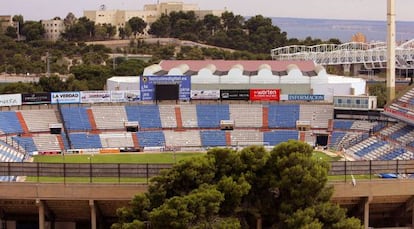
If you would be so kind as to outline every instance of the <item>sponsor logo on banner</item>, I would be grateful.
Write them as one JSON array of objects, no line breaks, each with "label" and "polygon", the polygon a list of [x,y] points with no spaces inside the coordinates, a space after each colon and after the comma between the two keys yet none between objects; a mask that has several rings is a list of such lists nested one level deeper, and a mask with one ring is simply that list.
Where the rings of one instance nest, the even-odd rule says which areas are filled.
[{"label": "sponsor logo on banner", "polygon": [[220,97],[220,90],[191,90],[191,99],[210,99],[214,100],[215,99],[219,99]]},{"label": "sponsor logo on banner", "polygon": [[51,95],[51,103],[54,104],[58,104],[56,103],[63,104],[71,104],[80,103],[80,92],[52,92]]},{"label": "sponsor logo on banner", "polygon": [[21,94],[22,102],[22,104],[49,104],[51,101],[51,94],[49,93],[30,93],[32,94],[27,93],[25,94]]},{"label": "sponsor logo on banner", "polygon": [[22,105],[21,95],[19,94],[6,94],[4,95],[0,95],[0,106],[17,106]]},{"label": "sponsor logo on banner", "polygon": [[234,90],[231,89],[227,90],[220,90],[220,98],[223,100],[249,100],[250,95],[249,90]]},{"label": "sponsor logo on banner", "polygon": [[134,91],[111,91],[111,102],[135,102],[140,101],[140,91],[136,90]]},{"label": "sponsor logo on banner", "polygon": [[179,84],[179,100],[190,100],[191,81],[191,77],[182,75],[183,76],[144,76],[140,77],[140,82],[141,100],[144,101],[156,100],[155,91],[155,85],[159,84],[160,85],[172,85]]},{"label": "sponsor logo on banner", "polygon": [[255,101],[279,101],[280,99],[280,89],[250,89],[250,100]]},{"label": "sponsor logo on banner", "polygon": [[299,100],[312,101],[323,101],[325,99],[323,94],[289,94],[288,96],[288,100],[299,101]]},{"label": "sponsor logo on banner", "polygon": [[109,91],[81,91],[81,103],[98,103],[111,102],[110,93]]}]

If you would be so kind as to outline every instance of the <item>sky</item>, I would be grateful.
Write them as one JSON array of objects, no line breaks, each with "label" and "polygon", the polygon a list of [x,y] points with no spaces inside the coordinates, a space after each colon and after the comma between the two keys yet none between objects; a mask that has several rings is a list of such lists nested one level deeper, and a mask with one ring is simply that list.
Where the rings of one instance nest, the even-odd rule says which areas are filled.
[{"label": "sky", "polygon": [[[197,3],[200,9],[227,10],[232,12],[237,15],[247,16],[262,15],[266,17],[318,18],[333,19],[379,20],[386,21],[386,10],[387,0],[282,0],[174,0],[186,3]],[[143,10],[144,4],[156,4],[157,0],[14,0],[8,1],[4,0],[0,0],[0,15],[15,15],[22,14],[25,20],[33,20],[50,19],[56,16],[63,18],[70,12],[74,13],[76,17],[82,17],[84,10],[97,10],[101,5],[105,5],[106,9],[133,10]],[[414,21],[414,0],[395,0],[396,4],[396,21]],[[158,0],[164,3],[167,0]]]}]

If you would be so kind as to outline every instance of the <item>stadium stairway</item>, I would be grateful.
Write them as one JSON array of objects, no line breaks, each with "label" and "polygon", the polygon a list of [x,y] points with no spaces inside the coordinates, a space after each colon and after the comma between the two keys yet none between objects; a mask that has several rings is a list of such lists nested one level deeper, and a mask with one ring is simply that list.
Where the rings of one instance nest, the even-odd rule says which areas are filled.
[{"label": "stadium stairway", "polygon": [[262,113],[263,117],[262,120],[263,124],[262,127],[263,131],[267,131],[269,128],[269,108],[267,106],[263,106],[262,109]]},{"label": "stadium stairway", "polygon": [[305,132],[301,131],[299,135],[300,135],[299,138],[300,141],[305,142],[306,134]]},{"label": "stadium stairway", "polygon": [[63,136],[59,134],[58,136],[57,134],[57,140],[59,144],[60,149],[63,151],[65,150],[65,146],[64,141],[62,137]]},{"label": "stadium stairway", "polygon": [[177,106],[175,108],[175,113],[177,125],[177,130],[181,130],[183,129],[183,125],[181,113],[181,108]]},{"label": "stadium stairway", "polygon": [[27,136],[29,137],[31,136],[27,123],[25,121],[23,116],[21,112],[16,112],[16,115],[19,122],[22,128],[23,132],[23,136]]},{"label": "stadium stairway", "polygon": [[232,142],[231,141],[231,133],[228,131],[227,130],[225,135],[226,139],[226,144],[227,146],[231,146]]},{"label": "stadium stairway", "polygon": [[138,138],[136,134],[132,134],[133,146],[134,144],[135,149],[138,149],[140,146]]},{"label": "stadium stairway", "polygon": [[91,132],[95,134],[99,133],[98,128],[97,130],[97,125],[95,121],[92,109],[88,109],[86,110],[87,112],[88,117],[91,127],[92,131]]}]

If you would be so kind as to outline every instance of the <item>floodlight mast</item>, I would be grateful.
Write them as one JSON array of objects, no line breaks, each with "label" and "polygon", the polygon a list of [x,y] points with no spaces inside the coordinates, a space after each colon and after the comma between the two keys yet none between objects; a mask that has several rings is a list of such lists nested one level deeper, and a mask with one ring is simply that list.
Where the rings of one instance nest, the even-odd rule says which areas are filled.
[{"label": "floodlight mast", "polygon": [[395,54],[396,40],[395,35],[396,31],[395,24],[395,0],[387,0],[387,73],[386,78],[387,102],[392,101],[395,97],[395,68],[396,64],[395,63],[396,59]]}]

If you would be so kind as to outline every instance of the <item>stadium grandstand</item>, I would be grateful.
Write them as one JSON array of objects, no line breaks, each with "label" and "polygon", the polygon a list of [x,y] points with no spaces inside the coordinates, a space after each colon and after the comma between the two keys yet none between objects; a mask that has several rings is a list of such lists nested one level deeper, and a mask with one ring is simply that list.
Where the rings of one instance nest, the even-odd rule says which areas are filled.
[{"label": "stadium grandstand", "polygon": [[107,85],[107,90],[0,95],[0,149],[2,161],[18,161],[29,160],[31,155],[40,154],[83,153],[98,153],[109,149],[115,153],[135,151],[162,151],[169,150],[192,151],[204,151],[211,147],[241,147],[252,145],[272,146],[290,139],[302,140],[313,146],[320,146],[347,154],[356,160],[375,160],[412,159],[414,150],[414,130],[412,118],[414,103],[414,89],[407,90],[405,94],[391,103],[381,112],[376,107],[376,97],[366,95],[366,85],[363,79],[331,75],[327,74],[324,68],[309,61],[165,61],[145,68],[143,76],[109,78]]},{"label": "stadium grandstand", "polygon": [[[279,143],[292,139],[303,141],[315,147],[323,147],[352,160],[403,160],[414,159],[414,87],[409,87],[383,109],[377,109],[376,97],[365,94],[366,82],[362,79],[330,75],[321,67],[306,61],[163,61],[144,70],[144,76],[116,77],[108,79],[106,89],[99,91],[82,91],[0,95],[0,162],[30,162],[33,155],[52,154],[93,154],[106,153],[178,151],[205,151],[213,147],[226,147],[236,149],[251,145],[260,145],[270,148]],[[0,176],[0,182],[23,181],[24,177],[12,176]],[[362,202],[359,198],[355,206],[360,206]]]}]

